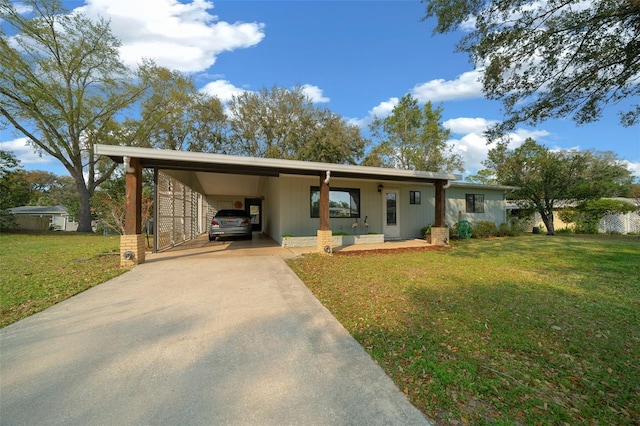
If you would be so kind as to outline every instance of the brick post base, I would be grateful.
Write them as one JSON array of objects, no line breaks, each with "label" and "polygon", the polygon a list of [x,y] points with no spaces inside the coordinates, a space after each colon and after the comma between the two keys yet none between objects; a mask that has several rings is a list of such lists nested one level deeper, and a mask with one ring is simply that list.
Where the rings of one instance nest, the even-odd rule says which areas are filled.
[{"label": "brick post base", "polygon": [[431,244],[438,245],[447,245],[449,242],[449,238],[450,236],[448,227],[431,227]]},{"label": "brick post base", "polygon": [[131,267],[145,262],[145,237],[141,234],[136,234],[134,235],[121,235],[120,240],[120,267]]},{"label": "brick post base", "polygon": [[317,251],[321,253],[327,254],[331,254],[333,250],[332,245],[332,230],[325,231],[319,230],[317,232]]}]

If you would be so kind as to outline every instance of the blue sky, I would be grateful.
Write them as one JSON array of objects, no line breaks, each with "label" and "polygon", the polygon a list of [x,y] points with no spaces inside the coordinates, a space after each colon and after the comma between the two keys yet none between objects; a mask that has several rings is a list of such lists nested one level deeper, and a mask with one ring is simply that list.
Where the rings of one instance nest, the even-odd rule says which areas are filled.
[{"label": "blue sky", "polygon": [[[409,93],[423,102],[429,100],[443,108],[443,125],[451,130],[451,143],[455,151],[463,156],[467,174],[476,172],[489,150],[481,134],[490,123],[501,120],[501,103],[484,99],[477,81],[481,71],[473,68],[465,54],[453,52],[462,33],[432,36],[433,21],[421,21],[425,5],[417,1],[286,1],[124,0],[72,0],[62,2],[69,9],[79,8],[89,16],[103,16],[110,19],[114,34],[122,41],[121,55],[124,62],[134,65],[143,57],[153,58],[158,64],[192,74],[199,88],[226,101],[235,93],[275,86],[290,88],[297,84],[304,85],[309,96],[320,106],[325,106],[365,129],[374,114],[383,116],[389,113],[399,98]],[[640,126],[625,128],[620,126],[614,104],[599,122],[578,127],[569,119],[548,121],[537,127],[521,126],[512,135],[514,147],[530,136],[552,149],[589,149],[614,151],[640,177]],[[0,132],[0,149],[11,150],[20,158],[24,168],[48,170],[58,174],[68,174],[55,159],[39,156],[23,144],[25,139],[7,130]]]}]

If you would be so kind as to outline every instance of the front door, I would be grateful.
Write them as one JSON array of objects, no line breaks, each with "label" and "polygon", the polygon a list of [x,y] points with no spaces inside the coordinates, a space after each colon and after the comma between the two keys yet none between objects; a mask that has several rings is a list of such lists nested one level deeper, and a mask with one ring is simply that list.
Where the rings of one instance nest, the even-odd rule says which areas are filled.
[{"label": "front door", "polygon": [[383,190],[383,231],[386,239],[400,239],[399,207],[399,194],[398,190],[388,189]]},{"label": "front door", "polygon": [[247,212],[250,215],[252,227],[252,231],[262,231],[262,199],[258,198],[253,199],[245,199],[245,204]]}]

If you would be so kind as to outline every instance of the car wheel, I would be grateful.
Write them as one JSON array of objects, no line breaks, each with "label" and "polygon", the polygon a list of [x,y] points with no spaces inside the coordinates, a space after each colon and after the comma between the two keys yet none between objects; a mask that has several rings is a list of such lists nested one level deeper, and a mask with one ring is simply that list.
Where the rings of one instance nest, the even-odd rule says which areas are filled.
[{"label": "car wheel", "polygon": [[214,241],[215,239],[215,237],[211,235],[210,234],[208,238],[210,242],[211,241]]}]

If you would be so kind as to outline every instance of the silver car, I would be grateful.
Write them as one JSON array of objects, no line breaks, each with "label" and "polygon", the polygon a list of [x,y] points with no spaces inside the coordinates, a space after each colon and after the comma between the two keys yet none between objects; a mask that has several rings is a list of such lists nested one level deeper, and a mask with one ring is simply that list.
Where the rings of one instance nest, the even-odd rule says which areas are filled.
[{"label": "silver car", "polygon": [[250,217],[244,210],[230,209],[224,209],[218,211],[212,220],[209,235],[209,241],[213,241],[217,238],[224,237],[252,237],[252,226]]}]

